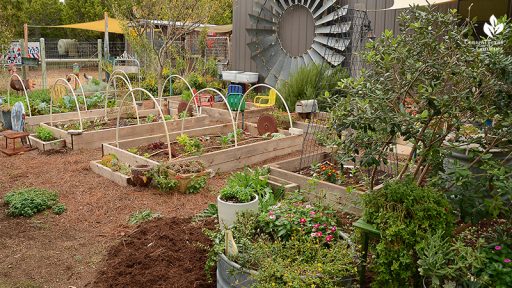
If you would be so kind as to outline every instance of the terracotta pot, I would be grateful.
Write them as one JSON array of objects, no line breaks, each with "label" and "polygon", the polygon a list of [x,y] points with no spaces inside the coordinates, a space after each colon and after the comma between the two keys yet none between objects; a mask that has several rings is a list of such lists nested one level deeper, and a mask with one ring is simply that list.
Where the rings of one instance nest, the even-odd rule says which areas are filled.
[{"label": "terracotta pot", "polygon": [[132,175],[131,179],[134,186],[144,187],[148,187],[150,184],[152,180],[150,177],[146,176],[146,173],[152,168],[148,165],[137,165],[131,168]]},{"label": "terracotta pot", "polygon": [[205,171],[198,173],[184,174],[180,174],[174,175],[174,177],[178,182],[178,184],[177,189],[179,193],[187,194],[187,189],[190,183],[194,178],[201,177],[205,176],[210,174],[210,170],[205,170]]}]

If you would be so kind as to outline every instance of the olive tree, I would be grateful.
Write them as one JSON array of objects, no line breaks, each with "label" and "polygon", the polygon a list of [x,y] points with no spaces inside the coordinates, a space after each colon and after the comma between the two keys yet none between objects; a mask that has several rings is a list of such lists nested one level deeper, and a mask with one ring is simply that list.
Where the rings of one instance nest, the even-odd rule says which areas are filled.
[{"label": "olive tree", "polygon": [[335,107],[332,112],[333,116],[333,127],[340,134],[344,135],[338,151],[340,156],[351,158],[362,166],[371,169],[371,188],[379,166],[387,163],[393,145],[398,137],[412,143],[412,150],[407,157],[404,165],[399,168],[398,179],[410,175],[421,185],[429,174],[442,169],[442,145],[449,134],[457,130],[466,123],[487,118],[493,109],[492,105],[496,90],[501,84],[493,75],[488,67],[481,51],[474,46],[470,40],[474,27],[469,23],[461,24],[455,10],[445,14],[437,11],[432,6],[408,8],[399,18],[401,33],[395,36],[391,31],[385,31],[381,37],[369,43],[364,54],[366,68],[358,79],[344,79],[339,83],[344,96],[334,97]]}]

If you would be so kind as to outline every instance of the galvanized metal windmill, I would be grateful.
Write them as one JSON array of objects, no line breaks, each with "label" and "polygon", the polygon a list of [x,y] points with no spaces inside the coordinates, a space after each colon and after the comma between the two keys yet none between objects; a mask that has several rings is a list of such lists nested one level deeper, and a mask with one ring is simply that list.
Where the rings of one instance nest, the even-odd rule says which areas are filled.
[{"label": "galvanized metal windmill", "polygon": [[[251,53],[251,57],[257,65],[258,72],[263,76],[267,84],[275,86],[280,82],[285,80],[300,68],[311,63],[324,66],[332,66],[344,65],[353,73],[353,53],[363,46],[370,29],[369,21],[365,12],[350,9],[348,5],[340,5],[338,0],[256,0],[253,13],[249,14],[253,27],[246,29],[248,34],[254,40],[248,44]],[[310,29],[313,33],[312,40],[304,52],[299,55],[294,55],[285,47],[281,32],[283,20],[287,17],[293,17],[291,11],[295,9],[306,10],[311,15],[305,15],[312,18],[310,25],[315,26]],[[291,31],[295,33],[307,33],[304,31]]]}]

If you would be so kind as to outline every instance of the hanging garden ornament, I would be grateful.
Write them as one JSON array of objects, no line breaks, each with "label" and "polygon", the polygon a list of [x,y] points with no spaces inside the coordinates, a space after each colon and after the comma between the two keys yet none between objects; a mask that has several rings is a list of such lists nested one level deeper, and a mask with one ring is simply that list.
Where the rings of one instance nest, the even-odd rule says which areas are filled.
[{"label": "hanging garden ornament", "polygon": [[345,59],[344,54],[351,44],[352,38],[351,32],[352,22],[350,17],[346,17],[349,10],[347,5],[341,6],[333,0],[256,0],[253,13],[248,14],[254,27],[246,29],[253,41],[247,44],[251,52],[251,57],[257,65],[258,71],[265,79],[265,83],[275,87],[280,82],[285,80],[300,68],[311,63],[324,64],[335,66],[342,64]]}]

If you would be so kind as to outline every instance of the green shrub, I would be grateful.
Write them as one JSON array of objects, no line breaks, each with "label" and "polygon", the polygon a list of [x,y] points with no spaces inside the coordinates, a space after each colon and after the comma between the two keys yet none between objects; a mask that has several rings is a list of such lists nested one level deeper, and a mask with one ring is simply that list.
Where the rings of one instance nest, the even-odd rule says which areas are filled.
[{"label": "green shrub", "polygon": [[185,134],[178,136],[176,139],[178,143],[182,146],[185,152],[185,153],[193,155],[201,154],[202,148],[203,148],[201,143],[199,139],[195,138],[191,138],[186,134]]},{"label": "green shrub", "polygon": [[268,175],[268,169],[258,169],[252,170],[247,168],[242,172],[234,173],[229,177],[225,186],[221,189],[220,194],[221,200],[239,203],[246,203],[251,201],[254,199],[253,195],[257,195],[260,199],[260,205],[272,205],[274,202],[273,192],[268,182],[267,177],[259,177]]},{"label": "green shrub", "polygon": [[146,210],[133,212],[129,217],[128,223],[131,225],[136,225],[146,221],[152,220],[151,219],[160,217],[160,213],[154,213],[150,210]]},{"label": "green shrub", "polygon": [[450,203],[442,193],[430,187],[418,187],[411,178],[404,180],[387,183],[384,187],[366,194],[363,199],[365,209],[364,217],[368,223],[374,224],[381,233],[381,238],[375,250],[376,257],[373,268],[376,274],[374,284],[378,287],[405,287],[420,286],[417,282],[420,278],[418,271],[418,249],[422,248],[424,240],[437,233],[451,234],[454,217],[451,213]]},{"label": "green shrub", "polygon": [[[9,216],[19,216],[30,217],[38,213],[51,208],[58,204],[58,197],[57,193],[45,189],[33,188],[25,188],[23,189],[15,190],[8,193],[4,196],[4,201],[8,206],[7,212]],[[58,207],[56,211],[60,211]]]},{"label": "green shrub", "polygon": [[[312,64],[312,65],[302,67],[278,88],[290,110],[290,111],[294,111],[297,100],[318,99],[319,109],[324,110],[328,102],[322,98],[325,92],[334,90],[340,80],[349,77],[348,73],[341,66],[333,69],[328,69],[319,65]],[[276,100],[276,104],[283,110],[284,106],[280,100]]]},{"label": "green shrub", "polygon": [[205,187],[207,183],[207,176],[203,176],[199,177],[193,177],[189,183],[188,184],[185,193],[188,194],[193,194],[198,193],[201,189]]},{"label": "green shrub", "polygon": [[146,175],[152,179],[151,185],[163,192],[168,193],[174,190],[178,186],[178,181],[171,177],[167,168],[163,165],[158,165],[151,169]]},{"label": "green shrub", "polygon": [[36,137],[41,140],[45,142],[47,142],[55,140],[55,138],[51,130],[45,127],[37,127],[36,130]]},{"label": "green shrub", "polygon": [[63,214],[67,209],[65,205],[61,203],[59,203],[52,207],[52,211],[54,214],[59,215]]}]

